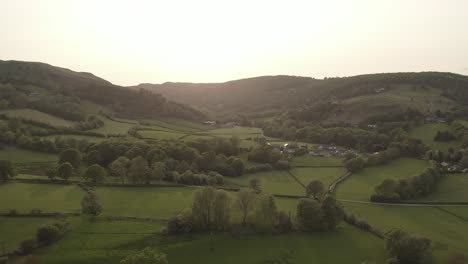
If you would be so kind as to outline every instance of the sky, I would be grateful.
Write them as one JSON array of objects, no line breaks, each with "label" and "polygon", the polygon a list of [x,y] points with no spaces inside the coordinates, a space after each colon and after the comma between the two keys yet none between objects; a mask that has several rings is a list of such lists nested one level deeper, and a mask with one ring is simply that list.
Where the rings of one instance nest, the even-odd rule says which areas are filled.
[{"label": "sky", "polygon": [[295,75],[319,78],[385,72],[430,71],[447,71],[468,75],[468,0],[287,0],[282,1],[238,0],[229,1],[217,0],[50,0],[0,0],[0,60],[38,61],[78,71],[87,71],[119,85],[135,85],[141,83],[162,83],[167,81],[190,82],[218,82],[264,75]]}]

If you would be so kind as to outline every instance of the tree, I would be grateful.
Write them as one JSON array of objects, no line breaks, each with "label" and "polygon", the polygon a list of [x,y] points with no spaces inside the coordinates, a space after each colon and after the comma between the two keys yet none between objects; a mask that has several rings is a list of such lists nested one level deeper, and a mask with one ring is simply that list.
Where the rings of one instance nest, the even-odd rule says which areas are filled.
[{"label": "tree", "polygon": [[461,158],[460,165],[464,168],[468,168],[468,151],[466,151],[463,155],[462,160]]},{"label": "tree", "polygon": [[157,162],[153,162],[151,170],[152,168],[151,175],[152,173],[152,178],[158,181],[159,181],[165,178],[166,174],[166,168],[164,163],[159,161]]},{"label": "tree", "polygon": [[336,199],[332,196],[331,195],[327,195],[322,202],[321,207],[322,214],[323,216],[323,220],[324,226],[326,230],[334,230],[337,226],[344,216],[344,212],[341,206],[340,206],[336,203]]},{"label": "tree", "polygon": [[101,162],[101,157],[100,152],[96,150],[93,150],[86,155],[86,160],[87,164],[100,164]]},{"label": "tree", "polygon": [[72,168],[78,169],[81,163],[81,153],[76,149],[67,149],[60,153],[59,163],[63,163],[67,162],[71,164],[74,167]]},{"label": "tree", "polygon": [[39,228],[36,233],[36,239],[39,244],[48,245],[50,245],[59,239],[61,235],[61,232],[57,226],[53,225],[50,225]]},{"label": "tree", "polygon": [[149,247],[146,248],[138,252],[132,254],[120,261],[120,264],[168,264],[168,262],[167,258],[165,254],[158,251]]},{"label": "tree", "polygon": [[322,213],[320,204],[316,200],[308,198],[301,198],[297,206],[297,218],[299,225],[303,228],[307,230],[321,230],[323,226],[322,225]]},{"label": "tree", "polygon": [[215,189],[211,187],[207,187],[200,190],[196,191],[194,197],[194,201],[192,207],[192,213],[194,224],[198,227],[202,229],[206,229],[210,227],[213,214],[213,202],[215,194]]},{"label": "tree", "polygon": [[99,204],[97,196],[94,192],[88,192],[83,198],[81,202],[82,210],[83,213],[95,216],[99,215],[102,211],[102,206]]},{"label": "tree", "polygon": [[242,176],[244,172],[245,168],[244,164],[241,159],[236,158],[231,164],[231,165],[235,172],[236,176]]},{"label": "tree", "polygon": [[65,163],[60,164],[57,170],[58,177],[63,178],[61,179],[67,180],[71,177],[73,176],[73,166],[68,162],[63,162]]},{"label": "tree", "polygon": [[316,196],[323,194],[324,190],[324,186],[322,182],[318,180],[314,180],[307,185],[306,190],[306,194],[307,196],[311,196],[312,195],[314,199],[318,200],[318,197]]},{"label": "tree", "polygon": [[361,157],[357,157],[355,158],[354,158],[344,162],[344,165],[346,169],[350,172],[356,172],[364,168],[365,164],[365,160]]},{"label": "tree", "polygon": [[249,181],[249,188],[254,191],[254,192],[259,193],[263,190],[261,190],[260,180],[258,178],[254,178]]},{"label": "tree", "polygon": [[120,179],[121,179],[121,182],[124,182],[127,177],[130,165],[130,161],[128,158],[121,156],[112,162],[109,166],[110,171],[110,175],[111,175]]},{"label": "tree", "polygon": [[399,260],[398,264],[429,264],[434,262],[433,252],[432,248],[432,244],[430,239],[423,237],[419,235],[409,234],[399,229],[394,229],[386,234],[385,243],[386,249],[390,258],[395,258]]},{"label": "tree", "polygon": [[130,178],[132,183],[147,181],[148,180],[150,171],[148,166],[148,162],[143,157],[139,156],[132,159],[131,162],[129,173]]},{"label": "tree", "polygon": [[282,211],[281,210],[278,214],[278,223],[277,228],[281,231],[287,231],[291,230],[293,225],[292,224],[291,216],[288,214]]},{"label": "tree", "polygon": [[225,190],[216,190],[214,194],[212,205],[213,209],[214,226],[219,230],[223,230],[228,227],[230,219],[230,208],[231,200],[228,194]]},{"label": "tree", "polygon": [[0,160],[0,182],[5,182],[9,180],[11,178],[15,176],[16,176],[16,170],[13,163],[10,161],[4,160]]},{"label": "tree", "polygon": [[26,255],[30,254],[34,249],[36,246],[36,241],[33,239],[28,239],[21,242],[19,247],[22,253]]},{"label": "tree", "polygon": [[259,195],[259,199],[258,200],[261,218],[260,222],[270,226],[274,226],[276,223],[278,213],[274,197],[272,195],[268,194],[261,194],[263,195]]},{"label": "tree", "polygon": [[255,200],[255,195],[251,190],[243,189],[237,193],[236,202],[236,204],[241,213],[242,219],[242,225],[246,226],[246,222],[248,214],[253,206],[253,204]]},{"label": "tree", "polygon": [[85,175],[85,179],[90,180],[95,183],[103,181],[106,175],[106,171],[104,168],[97,164],[92,164],[94,165],[89,166],[86,171],[84,177]]}]

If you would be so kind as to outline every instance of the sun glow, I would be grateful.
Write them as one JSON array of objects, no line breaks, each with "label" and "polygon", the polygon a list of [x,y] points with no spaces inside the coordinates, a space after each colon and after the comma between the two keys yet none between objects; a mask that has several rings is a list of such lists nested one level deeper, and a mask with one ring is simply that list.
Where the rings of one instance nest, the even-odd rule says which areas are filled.
[{"label": "sun glow", "polygon": [[461,47],[468,45],[468,32],[459,30],[468,26],[463,6],[468,7],[467,2],[451,0],[442,6],[435,1],[410,1],[336,0],[246,1],[179,0],[171,1],[139,0],[81,0],[0,0],[0,5],[4,11],[0,17],[0,35],[5,36],[0,43],[0,59],[9,59],[41,61],[78,70],[85,69],[119,84],[131,85],[143,82],[184,81],[204,82],[223,81],[252,76],[271,74],[287,74],[320,77],[388,71],[410,71],[433,70],[461,72],[467,68],[468,52],[460,53]]}]

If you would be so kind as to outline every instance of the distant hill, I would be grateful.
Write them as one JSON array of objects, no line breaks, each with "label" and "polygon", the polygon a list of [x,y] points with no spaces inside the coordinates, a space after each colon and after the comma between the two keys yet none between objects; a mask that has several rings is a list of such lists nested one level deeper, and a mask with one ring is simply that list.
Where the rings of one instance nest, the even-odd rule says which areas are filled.
[{"label": "distant hill", "polygon": [[142,89],[136,91],[123,87],[115,85],[90,73],[76,72],[67,69],[36,62],[0,61],[0,108],[31,108],[73,120],[82,120],[86,112],[84,101],[89,101],[106,107],[123,116],[143,118],[148,117],[165,116],[192,119],[199,119],[203,117],[201,113],[181,104],[169,101],[161,95]]},{"label": "distant hill", "polygon": [[339,78],[316,79],[307,77],[287,76],[268,76],[244,79],[222,83],[184,83],[140,84],[132,89],[143,88],[154,91],[174,101],[189,105],[203,111],[212,112],[234,112],[240,114],[256,115],[289,111],[295,111],[307,120],[334,123],[338,122],[357,123],[375,116],[390,114],[409,109],[416,110],[425,115],[434,114],[437,110],[444,111],[454,111],[468,105],[468,76],[439,72],[423,72],[419,73],[391,73],[373,74]]}]

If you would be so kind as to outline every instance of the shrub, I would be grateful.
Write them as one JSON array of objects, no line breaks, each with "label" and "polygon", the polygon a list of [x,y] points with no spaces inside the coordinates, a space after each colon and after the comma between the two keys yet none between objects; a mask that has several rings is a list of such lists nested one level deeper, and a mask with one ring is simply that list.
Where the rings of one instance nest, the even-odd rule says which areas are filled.
[{"label": "shrub", "polygon": [[61,233],[58,227],[54,225],[48,225],[50,226],[45,226],[38,229],[36,233],[36,238],[39,244],[48,245],[50,245],[60,239],[61,235]]},{"label": "shrub", "polygon": [[27,239],[29,240],[25,240],[20,243],[19,250],[23,253],[21,254],[27,255],[31,253],[34,249],[36,246],[36,241],[32,239]]}]

